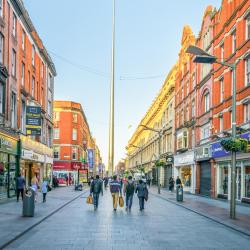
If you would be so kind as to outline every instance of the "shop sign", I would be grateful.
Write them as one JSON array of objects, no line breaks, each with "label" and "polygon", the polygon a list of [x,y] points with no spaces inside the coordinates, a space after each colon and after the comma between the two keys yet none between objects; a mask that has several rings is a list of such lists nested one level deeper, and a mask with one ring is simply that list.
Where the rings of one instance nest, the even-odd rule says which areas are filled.
[{"label": "shop sign", "polygon": [[17,141],[13,139],[6,137],[2,135],[0,135],[0,150],[3,152],[15,154],[17,154]]},{"label": "shop sign", "polygon": [[82,168],[82,163],[80,162],[71,162],[71,166],[72,170],[77,170]]},{"label": "shop sign", "polygon": [[27,106],[26,111],[26,131],[27,135],[32,135],[41,136],[41,107],[35,106]]},{"label": "shop sign", "polygon": [[88,151],[88,163],[89,169],[93,169],[94,167],[94,151],[95,150],[91,149],[86,150]]},{"label": "shop sign", "polygon": [[194,164],[194,151],[189,151],[191,152],[188,152],[177,155],[174,156],[174,165],[177,166],[181,166],[190,165]]},{"label": "shop sign", "polygon": [[87,183],[88,181],[88,170],[79,170],[79,183]]},{"label": "shop sign", "polygon": [[203,146],[195,149],[195,156],[196,160],[199,160],[206,159],[211,157],[211,146],[209,145],[205,145],[207,146]]},{"label": "shop sign", "polygon": [[53,170],[67,170],[71,171],[71,162],[66,162],[54,161],[53,164]]},{"label": "shop sign", "polygon": [[44,163],[45,161],[45,156],[40,154],[38,154],[34,152],[31,150],[22,149],[22,159],[25,159],[34,161]]}]

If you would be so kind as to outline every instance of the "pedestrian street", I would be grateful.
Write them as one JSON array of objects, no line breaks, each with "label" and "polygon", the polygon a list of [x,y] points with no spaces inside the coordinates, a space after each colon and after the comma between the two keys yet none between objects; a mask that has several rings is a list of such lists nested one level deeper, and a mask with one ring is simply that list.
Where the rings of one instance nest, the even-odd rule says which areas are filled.
[{"label": "pedestrian street", "polygon": [[118,208],[117,212],[113,212],[111,196],[109,190],[104,190],[104,197],[100,196],[100,202],[98,210],[94,211],[93,205],[86,204],[87,192],[66,206],[24,235],[7,247],[7,249],[85,249],[89,250],[94,249],[116,249],[120,250],[125,249],[147,250],[170,249],[249,249],[250,240],[248,237],[210,220],[197,214],[175,205],[150,193],[148,202],[146,202],[144,211],[139,211],[138,200],[136,194],[134,197],[134,202],[131,213],[125,211],[125,208]]}]

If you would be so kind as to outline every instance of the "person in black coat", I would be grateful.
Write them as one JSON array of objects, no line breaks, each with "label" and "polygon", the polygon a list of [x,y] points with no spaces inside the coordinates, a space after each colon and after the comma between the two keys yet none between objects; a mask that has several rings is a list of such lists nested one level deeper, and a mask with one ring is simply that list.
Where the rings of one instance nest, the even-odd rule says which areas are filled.
[{"label": "person in black coat", "polygon": [[135,193],[137,193],[137,194],[139,201],[140,211],[144,210],[144,202],[145,198],[147,201],[148,197],[148,190],[146,184],[141,180],[139,180],[139,183],[136,188]]},{"label": "person in black coat", "polygon": [[169,179],[169,191],[172,192],[174,187],[174,180],[171,176]]},{"label": "person in black coat", "polygon": [[176,181],[176,187],[178,185],[182,185],[181,179],[180,179],[178,175]]}]

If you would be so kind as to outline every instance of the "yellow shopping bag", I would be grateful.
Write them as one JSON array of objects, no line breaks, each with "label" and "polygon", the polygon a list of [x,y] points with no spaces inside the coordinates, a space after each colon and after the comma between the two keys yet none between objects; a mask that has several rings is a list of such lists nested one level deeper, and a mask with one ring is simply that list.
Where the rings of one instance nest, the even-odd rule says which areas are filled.
[{"label": "yellow shopping bag", "polygon": [[122,207],[124,206],[124,200],[122,196],[120,196],[119,199],[119,206]]},{"label": "yellow shopping bag", "polygon": [[93,199],[92,195],[89,195],[87,198],[86,202],[88,203],[86,204],[93,204]]}]

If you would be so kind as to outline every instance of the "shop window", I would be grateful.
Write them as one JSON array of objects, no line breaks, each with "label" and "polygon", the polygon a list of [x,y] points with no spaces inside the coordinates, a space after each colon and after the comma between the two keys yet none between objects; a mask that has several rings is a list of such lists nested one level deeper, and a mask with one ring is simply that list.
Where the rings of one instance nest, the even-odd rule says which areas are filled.
[{"label": "shop window", "polygon": [[221,170],[222,171],[221,176],[221,180],[222,194],[228,194],[228,168],[226,167],[222,167]]},{"label": "shop window", "polygon": [[245,197],[250,198],[250,167],[246,167],[245,172]]},{"label": "shop window", "polygon": [[185,187],[191,187],[192,172],[191,167],[182,167],[181,170],[181,179],[182,183],[184,186]]}]

